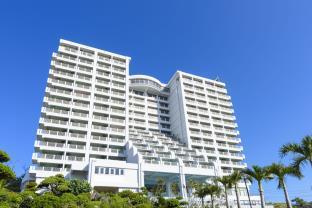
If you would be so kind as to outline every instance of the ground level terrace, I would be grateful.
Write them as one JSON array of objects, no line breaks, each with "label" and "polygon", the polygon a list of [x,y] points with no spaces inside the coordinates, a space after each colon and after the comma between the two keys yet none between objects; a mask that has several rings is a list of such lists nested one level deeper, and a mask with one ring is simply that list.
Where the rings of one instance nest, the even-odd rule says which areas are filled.
[{"label": "ground level terrace", "polygon": [[[164,197],[175,197],[177,194],[187,200],[199,200],[194,197],[194,190],[191,186],[191,182],[211,182],[214,177],[216,177],[216,171],[212,169],[195,168],[179,166],[169,166],[153,164],[139,163],[141,164],[131,163],[127,163],[123,161],[115,161],[91,160],[89,167],[89,175],[88,179],[91,185],[96,191],[103,192],[116,192],[126,190],[139,191],[143,186],[150,190],[161,182],[163,185],[165,192],[163,193]],[[240,184],[241,204],[249,204],[246,189],[244,184]],[[234,191],[230,191],[229,196],[231,203],[235,204],[235,196]],[[252,196],[252,203],[255,205],[259,204],[260,200],[258,196]],[[173,185],[171,184],[175,184],[178,190],[176,194],[176,189],[172,191]],[[224,203],[220,197],[219,203]],[[208,196],[207,198],[208,202],[210,200]]]}]

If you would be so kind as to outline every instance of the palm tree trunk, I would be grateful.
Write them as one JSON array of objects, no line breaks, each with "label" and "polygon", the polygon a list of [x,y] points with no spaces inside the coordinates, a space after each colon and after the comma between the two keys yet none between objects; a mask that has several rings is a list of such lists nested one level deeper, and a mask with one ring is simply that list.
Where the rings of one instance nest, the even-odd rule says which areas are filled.
[{"label": "palm tree trunk", "polygon": [[245,177],[243,178],[244,180],[244,182],[247,193],[248,198],[249,202],[250,208],[252,208],[252,205],[250,195],[249,190],[247,186],[247,182]]},{"label": "palm tree trunk", "polygon": [[241,208],[240,199],[239,195],[238,190],[237,184],[235,184],[235,189],[237,204],[237,208]]},{"label": "palm tree trunk", "polygon": [[227,189],[225,187],[225,195],[226,203],[226,207],[229,208],[229,204],[228,197]]},{"label": "palm tree trunk", "polygon": [[211,193],[211,207],[214,208],[214,197]]},{"label": "palm tree trunk", "polygon": [[264,193],[263,188],[261,182],[262,181],[258,181],[258,185],[259,191],[261,202],[261,208],[265,208],[265,206]]},{"label": "palm tree trunk", "polygon": [[289,198],[288,192],[286,186],[285,182],[283,179],[282,184],[284,193],[286,202],[287,208],[292,208],[291,202]]},{"label": "palm tree trunk", "polygon": [[201,200],[202,204],[202,208],[204,208],[204,197],[202,197]]}]

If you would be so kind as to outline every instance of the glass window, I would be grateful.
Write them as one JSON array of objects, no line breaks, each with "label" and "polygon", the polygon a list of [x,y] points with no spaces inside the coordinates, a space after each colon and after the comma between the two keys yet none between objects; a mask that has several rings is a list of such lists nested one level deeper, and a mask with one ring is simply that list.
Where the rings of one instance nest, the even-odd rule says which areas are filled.
[{"label": "glass window", "polygon": [[103,174],[104,174],[104,172],[105,168],[100,168],[100,173]]},{"label": "glass window", "polygon": [[109,168],[106,168],[105,170],[105,174],[108,175],[109,173]]},{"label": "glass window", "polygon": [[98,174],[99,172],[99,167],[95,167],[95,174]]}]

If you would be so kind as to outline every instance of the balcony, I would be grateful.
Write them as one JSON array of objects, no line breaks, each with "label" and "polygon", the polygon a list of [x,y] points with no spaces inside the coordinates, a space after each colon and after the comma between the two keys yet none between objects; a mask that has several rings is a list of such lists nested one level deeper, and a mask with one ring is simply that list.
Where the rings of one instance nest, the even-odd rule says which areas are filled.
[{"label": "balcony", "polygon": [[40,121],[39,122],[44,124],[48,126],[49,125],[56,126],[60,126],[62,127],[67,125],[69,123],[66,121],[62,120],[54,119],[40,118]]},{"label": "balcony", "polygon": [[41,166],[32,166],[34,165],[30,166],[29,171],[31,172],[36,171],[40,171],[55,172],[61,172],[62,170],[62,168],[53,167]]},{"label": "balcony", "polygon": [[59,105],[61,106],[68,105],[68,107],[71,103],[71,102],[67,100],[54,98],[50,97],[44,97],[44,102],[51,103],[55,104],[53,105]]},{"label": "balcony", "polygon": [[59,160],[63,160],[63,155],[46,154],[37,153],[33,153],[33,157],[32,157],[35,161],[36,159],[40,160],[43,160],[54,161],[58,163],[62,162]]},{"label": "balcony", "polygon": [[64,148],[65,146],[65,144],[63,143],[52,142],[40,141],[36,141],[35,144],[36,147],[47,147],[55,149],[60,148]]},{"label": "balcony", "polygon": [[82,162],[86,159],[84,157],[74,156],[68,156],[65,158],[69,161],[73,161]]},{"label": "balcony", "polygon": [[75,140],[79,140],[84,141],[86,138],[87,137],[86,134],[73,133],[69,133],[70,140],[71,138]]},{"label": "balcony", "polygon": [[67,116],[69,115],[69,111],[65,110],[58,109],[54,108],[49,108],[44,107],[42,108],[42,112],[44,112],[50,114],[62,115]]},{"label": "balcony", "polygon": [[89,114],[87,113],[76,112],[72,112],[71,114],[73,117],[82,118],[88,118]]},{"label": "balcony", "polygon": [[70,94],[71,96],[71,91],[69,90],[62,90],[48,87],[46,88],[46,92],[48,92],[52,94],[59,95],[66,95],[67,98]]},{"label": "balcony", "polygon": [[87,128],[87,124],[86,123],[72,122],[69,124],[73,127],[76,127],[84,129]]},{"label": "balcony", "polygon": [[108,138],[103,136],[99,136],[93,135],[91,137],[92,140],[99,141],[107,141]]},{"label": "balcony", "polygon": [[72,144],[68,144],[68,149],[77,150],[85,150],[85,145]]}]

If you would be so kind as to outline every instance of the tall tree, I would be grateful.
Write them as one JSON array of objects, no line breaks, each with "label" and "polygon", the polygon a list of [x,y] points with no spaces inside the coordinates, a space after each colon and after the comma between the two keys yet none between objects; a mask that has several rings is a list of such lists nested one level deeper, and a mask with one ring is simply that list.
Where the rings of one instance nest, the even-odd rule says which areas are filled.
[{"label": "tall tree", "polygon": [[230,180],[231,182],[234,186],[236,196],[237,206],[239,208],[241,208],[240,199],[239,193],[238,190],[238,184],[242,178],[243,174],[239,171],[234,171],[230,176]]},{"label": "tall tree", "polygon": [[258,188],[260,196],[261,202],[261,207],[264,208],[265,208],[264,192],[262,184],[262,181],[267,180],[273,179],[270,173],[269,172],[266,167],[262,167],[254,165],[252,168],[248,168],[244,170],[244,173],[250,176],[255,180],[256,180],[258,184]]},{"label": "tall tree", "polygon": [[310,164],[312,167],[312,137],[310,136],[305,136],[300,143],[290,143],[286,144],[281,147],[280,152],[281,156],[283,157],[290,153],[293,153],[294,157],[293,156],[293,161],[292,166],[300,170],[302,166],[306,164]]},{"label": "tall tree", "polygon": [[218,185],[208,184],[206,188],[206,191],[209,196],[210,194],[211,202],[211,208],[215,208],[214,207],[215,196],[219,196],[221,193],[221,189]]},{"label": "tall tree", "polygon": [[300,179],[302,176],[300,172],[297,168],[293,167],[287,167],[280,163],[273,163],[272,165],[268,167],[269,172],[275,176],[278,181],[278,189],[283,189],[285,197],[286,204],[288,208],[292,208],[291,201],[289,197],[285,181],[286,176],[292,176],[296,177]]},{"label": "tall tree", "polygon": [[252,208],[252,206],[250,194],[249,189],[247,183],[248,182],[252,183],[252,177],[246,174],[242,171],[242,176],[244,183],[248,198],[249,202],[250,208]]},{"label": "tall tree", "polygon": [[232,188],[233,185],[231,180],[230,176],[221,176],[223,177],[218,177],[217,176],[216,181],[221,183],[223,185],[224,189],[225,196],[226,202],[226,207],[229,208],[228,192],[229,189]]},{"label": "tall tree", "polygon": [[195,189],[195,195],[201,199],[201,203],[203,208],[204,208],[204,198],[208,195],[207,188],[207,184],[203,183],[198,183],[194,185]]}]

